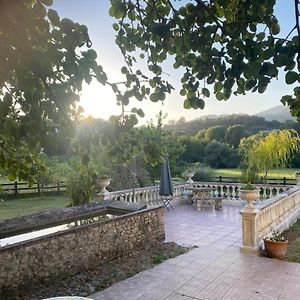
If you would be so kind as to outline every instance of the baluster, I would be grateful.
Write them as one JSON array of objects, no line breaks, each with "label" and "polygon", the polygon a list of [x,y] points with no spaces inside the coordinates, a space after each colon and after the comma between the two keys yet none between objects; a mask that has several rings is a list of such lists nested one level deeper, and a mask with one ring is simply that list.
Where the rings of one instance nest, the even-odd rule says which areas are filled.
[{"label": "baluster", "polygon": [[218,197],[222,197],[222,193],[221,195],[222,192],[222,190],[221,186],[218,185],[217,187]]},{"label": "baluster", "polygon": [[234,198],[233,197],[233,187],[230,185],[228,190],[230,199]]},{"label": "baluster", "polygon": [[236,200],[237,199],[239,199],[239,187],[237,186],[235,186],[234,190]]},{"label": "baluster", "polygon": [[227,193],[228,189],[227,186],[224,185],[222,189],[223,191],[223,197],[226,198],[228,197]]}]

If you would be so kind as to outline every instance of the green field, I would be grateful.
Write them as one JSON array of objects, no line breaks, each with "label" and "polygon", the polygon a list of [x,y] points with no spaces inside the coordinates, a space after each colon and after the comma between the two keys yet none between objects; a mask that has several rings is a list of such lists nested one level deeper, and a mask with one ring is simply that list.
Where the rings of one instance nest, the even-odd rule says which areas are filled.
[{"label": "green field", "polygon": [[289,261],[300,263],[300,218],[293,226],[283,233],[283,236],[289,240],[288,251],[285,259]]},{"label": "green field", "polygon": [[[269,172],[267,177],[270,178],[281,178],[285,177],[290,179],[294,179],[294,175],[297,170],[298,172],[298,169],[286,168],[282,168],[284,169],[274,169]],[[216,169],[215,171],[214,169],[215,176],[234,177],[239,177],[241,174],[241,170],[239,169]],[[265,174],[260,174],[260,176],[263,176]]]},{"label": "green field", "polygon": [[23,216],[24,215],[28,215],[39,212],[58,209],[67,207],[70,201],[66,196],[45,196],[41,197],[33,197],[19,198],[5,201],[0,199],[0,220]]}]

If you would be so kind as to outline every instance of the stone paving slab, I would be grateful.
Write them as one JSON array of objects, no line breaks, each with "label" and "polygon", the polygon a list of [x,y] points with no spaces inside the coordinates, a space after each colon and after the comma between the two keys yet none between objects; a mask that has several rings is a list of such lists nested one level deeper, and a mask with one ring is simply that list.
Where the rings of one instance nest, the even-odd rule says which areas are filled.
[{"label": "stone paving slab", "polygon": [[223,211],[198,211],[187,205],[177,205],[174,210],[165,212],[166,241],[174,241],[185,246],[199,246],[189,252],[160,264],[151,269],[141,272],[130,278],[114,285],[103,291],[89,296],[95,300],[158,300],[219,300],[256,300],[260,299],[267,300],[295,300],[300,299],[300,264],[292,263],[266,258],[241,254],[239,248],[241,241],[241,219],[239,214],[240,206],[223,206]]}]

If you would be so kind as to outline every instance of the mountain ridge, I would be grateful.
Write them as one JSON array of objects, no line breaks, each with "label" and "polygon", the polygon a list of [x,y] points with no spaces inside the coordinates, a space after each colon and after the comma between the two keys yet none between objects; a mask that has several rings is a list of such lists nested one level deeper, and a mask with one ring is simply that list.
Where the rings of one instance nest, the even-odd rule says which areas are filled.
[{"label": "mountain ridge", "polygon": [[291,120],[296,122],[296,118],[292,116],[291,115],[288,107],[287,107],[283,105],[279,105],[263,111],[253,115],[264,118],[268,121],[272,121],[275,120],[281,122],[283,122],[287,120]]}]

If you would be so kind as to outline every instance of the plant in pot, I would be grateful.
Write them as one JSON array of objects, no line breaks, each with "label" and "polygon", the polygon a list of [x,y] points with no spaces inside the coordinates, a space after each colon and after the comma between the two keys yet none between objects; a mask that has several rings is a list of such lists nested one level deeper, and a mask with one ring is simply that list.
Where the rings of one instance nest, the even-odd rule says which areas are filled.
[{"label": "plant in pot", "polygon": [[270,236],[263,239],[264,243],[265,250],[268,256],[272,258],[276,258],[281,259],[286,255],[288,245],[288,241],[284,238],[284,236],[277,231],[274,230]]},{"label": "plant in pot", "polygon": [[247,202],[247,208],[252,209],[254,208],[253,202],[258,199],[259,199],[259,191],[255,188],[257,187],[250,182],[255,182],[255,172],[253,168],[248,167],[245,173],[245,178],[243,181],[247,182],[241,186],[240,190],[240,194],[241,198]]}]

